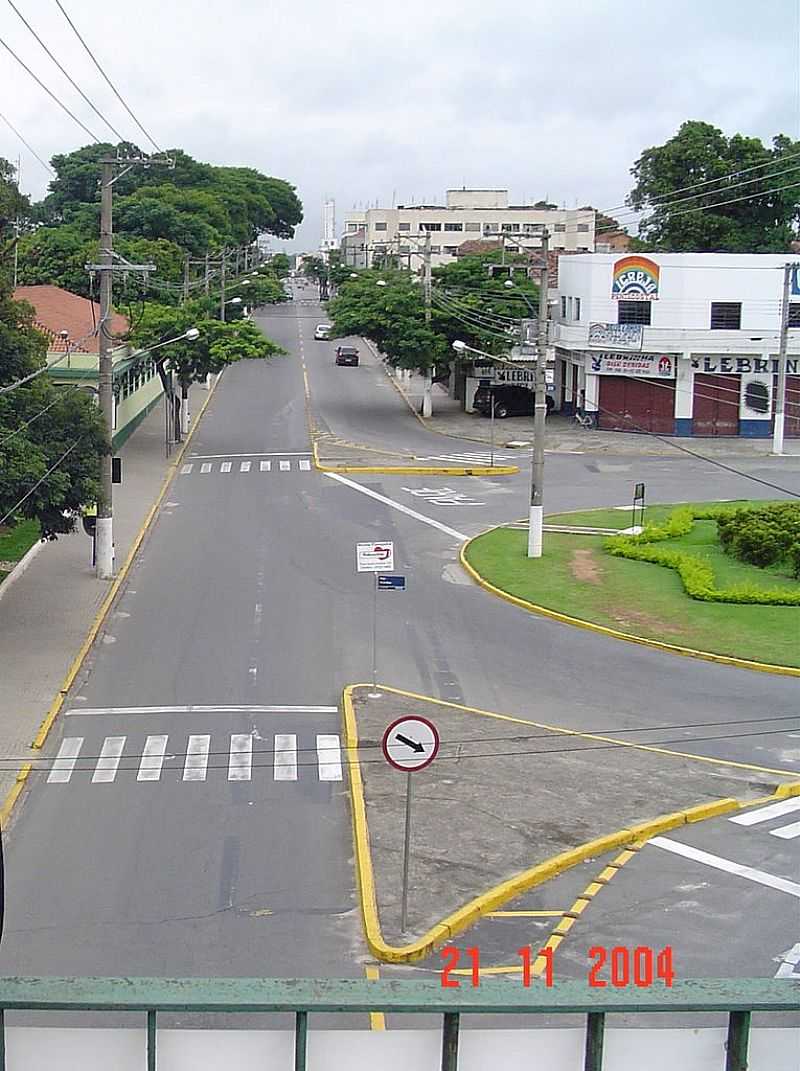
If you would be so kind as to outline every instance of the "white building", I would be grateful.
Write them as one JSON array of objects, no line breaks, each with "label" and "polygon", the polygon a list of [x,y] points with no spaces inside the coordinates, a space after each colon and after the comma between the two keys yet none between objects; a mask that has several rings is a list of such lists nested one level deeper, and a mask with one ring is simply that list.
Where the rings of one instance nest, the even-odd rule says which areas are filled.
[{"label": "white building", "polygon": [[[790,254],[632,254],[598,253],[579,257],[561,257],[559,263],[559,296],[550,335],[555,347],[556,395],[563,411],[571,412],[585,394],[584,406],[601,429],[657,432],[672,435],[768,437],[772,432],[776,394],[784,264],[791,259]],[[800,337],[789,331],[785,436],[800,437]],[[800,279],[793,278],[789,325],[800,327]]]},{"label": "white building", "polygon": [[322,236],[320,246],[320,252],[326,260],[331,250],[337,248],[335,210],[335,202],[332,198],[328,198],[323,203]]},{"label": "white building", "polygon": [[[489,190],[458,189],[447,191],[445,206],[420,205],[391,208],[373,208],[347,213],[344,220],[343,261],[355,267],[370,265],[375,256],[390,252],[407,257],[409,265],[416,270],[421,262],[419,236],[430,231],[432,260],[434,266],[452,261],[462,243],[488,236],[507,235],[524,244],[526,248],[537,248],[545,227],[549,230],[551,249],[566,251],[590,251],[594,250],[595,211],[582,209],[571,210],[508,204],[508,191],[503,189]],[[355,262],[360,252],[363,263]],[[509,250],[516,248],[509,242]]]}]

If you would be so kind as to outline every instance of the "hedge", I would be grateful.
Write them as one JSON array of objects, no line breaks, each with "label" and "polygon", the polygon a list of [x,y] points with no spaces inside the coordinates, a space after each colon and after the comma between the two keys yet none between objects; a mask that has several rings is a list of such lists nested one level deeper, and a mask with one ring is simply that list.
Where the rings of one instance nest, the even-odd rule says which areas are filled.
[{"label": "hedge", "polygon": [[718,508],[697,509],[686,506],[676,510],[661,524],[647,524],[641,534],[613,536],[604,542],[604,547],[611,555],[665,566],[676,570],[689,596],[700,601],[740,604],[800,606],[800,590],[763,589],[753,585],[742,585],[732,588],[720,589],[716,587],[713,570],[708,563],[682,550],[655,547],[651,544],[673,538],[678,538],[689,533],[696,519],[719,520],[730,516],[734,511]]}]

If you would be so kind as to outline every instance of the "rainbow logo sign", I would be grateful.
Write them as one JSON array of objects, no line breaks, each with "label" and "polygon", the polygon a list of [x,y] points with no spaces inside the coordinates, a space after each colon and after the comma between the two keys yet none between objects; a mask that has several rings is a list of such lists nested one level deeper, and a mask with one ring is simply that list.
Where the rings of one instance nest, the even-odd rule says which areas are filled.
[{"label": "rainbow logo sign", "polygon": [[646,257],[632,254],[619,260],[615,263],[613,271],[612,298],[616,299],[640,301],[650,301],[658,299],[660,271],[659,265]]}]

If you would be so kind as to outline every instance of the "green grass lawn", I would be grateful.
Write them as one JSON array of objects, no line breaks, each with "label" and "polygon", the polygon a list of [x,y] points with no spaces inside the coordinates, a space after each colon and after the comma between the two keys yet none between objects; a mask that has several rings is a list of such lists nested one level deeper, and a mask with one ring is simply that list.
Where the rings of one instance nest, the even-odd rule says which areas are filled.
[{"label": "green grass lawn", "polygon": [[[38,520],[29,520],[6,530],[0,528],[0,563],[17,563],[40,538],[40,530]],[[0,582],[8,575],[8,571],[4,571],[0,567]]]},{"label": "green grass lawn", "polygon": [[[800,607],[754,606],[703,602],[689,598],[676,571],[662,566],[612,557],[602,549],[605,537],[546,533],[543,558],[533,561],[526,557],[527,531],[500,528],[476,538],[467,549],[467,561],[489,582],[511,594],[562,613],[629,633],[676,644],[763,662],[800,666]],[[715,523],[698,521],[689,536],[657,544],[690,549],[711,563],[719,587],[750,581],[764,587],[800,588],[800,584],[783,571],[759,569],[728,557],[717,544]],[[584,518],[597,515],[584,512],[547,518],[548,522],[601,524]],[[666,515],[676,507],[664,506],[647,511],[652,521]],[[616,511],[602,511],[604,517]],[[602,522],[603,527],[618,526]]]},{"label": "green grass lawn", "polygon": [[[546,524],[572,524],[582,526],[625,529],[631,525],[632,517],[632,507],[627,505],[625,509],[605,509],[582,511],[549,515],[545,519]],[[663,521],[677,508],[677,504],[646,506],[644,517],[645,523]],[[695,506],[724,506],[732,509],[741,508],[751,505],[768,503],[754,503],[750,500],[739,500],[723,503],[715,502],[691,503]],[[639,514],[637,510],[637,523],[639,523]]]}]

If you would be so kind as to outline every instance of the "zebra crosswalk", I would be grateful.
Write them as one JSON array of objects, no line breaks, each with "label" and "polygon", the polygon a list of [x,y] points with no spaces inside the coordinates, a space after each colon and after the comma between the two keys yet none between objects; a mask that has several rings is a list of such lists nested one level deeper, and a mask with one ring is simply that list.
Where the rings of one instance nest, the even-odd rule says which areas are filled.
[{"label": "zebra crosswalk", "polygon": [[260,458],[254,457],[249,459],[207,460],[195,459],[182,465],[180,471],[181,476],[219,474],[278,473],[284,473],[292,471],[312,472],[312,463],[310,457],[296,458]]},{"label": "zebra crosswalk", "polygon": [[298,736],[293,733],[276,733],[270,747],[269,741],[250,733],[228,734],[222,751],[212,748],[212,734],[203,733],[179,736],[175,752],[168,753],[169,736],[165,734],[148,735],[140,747],[123,735],[104,737],[98,755],[86,748],[84,736],[65,737],[49,767],[47,784],[66,784],[80,780],[85,782],[88,772],[90,784],[111,784],[134,773],[136,782],[160,782],[163,774],[171,775],[183,782],[204,782],[219,771],[225,771],[229,782],[248,782],[264,770],[276,782],[294,782],[303,777],[314,776],[321,782],[343,781],[341,744],[338,734],[315,734],[313,747],[298,747]]},{"label": "zebra crosswalk", "polygon": [[506,464],[511,461],[518,460],[520,455],[520,451],[511,452],[496,450],[493,455],[489,450],[485,451],[466,452],[462,453],[458,452],[420,457],[416,460],[423,461],[444,461],[459,465],[470,465],[491,466],[491,464]]},{"label": "zebra crosswalk", "polygon": [[[740,826],[749,827],[771,822],[791,814],[800,814],[800,796],[796,796],[732,817],[728,820]],[[790,840],[800,837],[800,820],[768,829],[769,834],[783,840]]]}]

